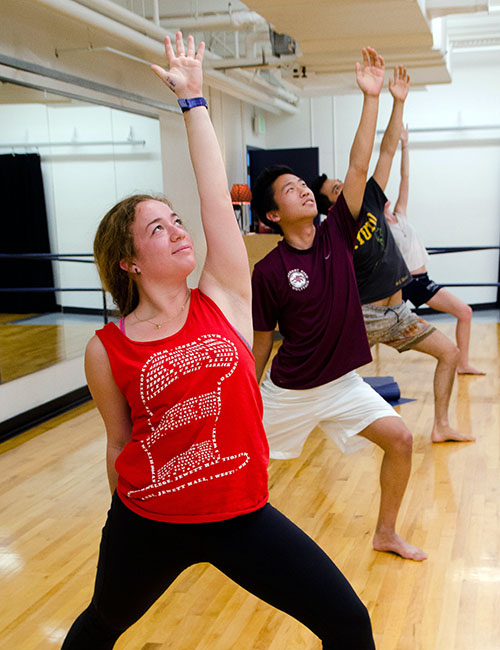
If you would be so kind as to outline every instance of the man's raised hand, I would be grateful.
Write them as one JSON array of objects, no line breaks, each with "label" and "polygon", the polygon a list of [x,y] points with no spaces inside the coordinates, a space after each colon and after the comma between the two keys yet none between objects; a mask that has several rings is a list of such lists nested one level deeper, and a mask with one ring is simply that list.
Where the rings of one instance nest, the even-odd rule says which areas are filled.
[{"label": "man's raised hand", "polygon": [[356,63],[356,78],[358,85],[364,94],[378,97],[383,86],[385,70],[384,58],[378,54],[374,48],[367,47],[362,49],[363,57],[363,68],[359,62]]},{"label": "man's raised hand", "polygon": [[393,77],[389,79],[389,89],[394,99],[404,102],[406,100],[410,86],[410,79],[407,70],[404,66],[400,65],[395,67]]}]

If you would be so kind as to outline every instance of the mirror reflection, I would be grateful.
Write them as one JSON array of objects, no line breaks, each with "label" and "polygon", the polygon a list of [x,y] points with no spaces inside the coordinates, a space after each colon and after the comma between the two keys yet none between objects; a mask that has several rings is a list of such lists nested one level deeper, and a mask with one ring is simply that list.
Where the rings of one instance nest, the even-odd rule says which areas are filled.
[{"label": "mirror reflection", "polygon": [[[33,88],[0,81],[0,183],[6,216],[0,244],[1,291],[0,296],[0,384],[48,367],[63,360],[81,356],[91,335],[103,322],[103,296],[91,253],[94,233],[102,215],[123,196],[137,192],[158,192],[162,186],[159,121],[155,118],[95,104]],[[18,290],[27,288],[38,289],[30,292]],[[114,307],[108,296],[107,307]]]}]

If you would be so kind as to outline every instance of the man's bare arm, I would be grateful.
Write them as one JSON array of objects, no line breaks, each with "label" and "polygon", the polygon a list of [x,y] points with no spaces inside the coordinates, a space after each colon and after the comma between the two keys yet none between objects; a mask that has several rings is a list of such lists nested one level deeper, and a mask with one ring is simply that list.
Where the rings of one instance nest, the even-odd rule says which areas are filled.
[{"label": "man's bare arm", "polygon": [[383,85],[385,69],[383,58],[372,48],[363,48],[363,69],[359,63],[356,64],[356,80],[364,96],[362,113],[359,124],[350,153],[349,165],[344,184],[343,193],[348,207],[354,219],[358,218],[361,209],[366,183],[366,179],[373,147],[378,112],[379,96]]},{"label": "man's bare arm", "polygon": [[254,331],[253,353],[255,358],[255,364],[257,380],[260,383],[261,378],[271,353],[273,345],[273,331]]},{"label": "man's bare arm", "polygon": [[400,136],[401,144],[401,177],[398,197],[393,212],[407,216],[407,207],[409,192],[409,162],[408,139],[408,127],[402,127]]},{"label": "man's bare arm", "polygon": [[380,148],[379,158],[374,172],[373,177],[384,192],[389,179],[393,159],[398,146],[403,118],[403,114],[404,104],[408,95],[410,84],[410,78],[404,66],[395,66],[393,78],[389,82],[389,89],[393,97],[393,106],[389,122],[383,137]]}]

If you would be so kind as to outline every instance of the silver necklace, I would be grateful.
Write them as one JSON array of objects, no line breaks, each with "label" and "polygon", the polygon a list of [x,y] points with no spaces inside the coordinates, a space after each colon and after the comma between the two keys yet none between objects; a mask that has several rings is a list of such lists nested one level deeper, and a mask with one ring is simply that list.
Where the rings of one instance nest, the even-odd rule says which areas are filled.
[{"label": "silver necklace", "polygon": [[186,297],[182,306],[180,310],[176,315],[171,317],[160,323],[155,322],[150,319],[140,319],[134,310],[133,314],[135,318],[138,322],[148,322],[154,326],[158,330],[165,324],[179,317],[184,310],[187,303],[190,297],[191,293],[188,288]]}]

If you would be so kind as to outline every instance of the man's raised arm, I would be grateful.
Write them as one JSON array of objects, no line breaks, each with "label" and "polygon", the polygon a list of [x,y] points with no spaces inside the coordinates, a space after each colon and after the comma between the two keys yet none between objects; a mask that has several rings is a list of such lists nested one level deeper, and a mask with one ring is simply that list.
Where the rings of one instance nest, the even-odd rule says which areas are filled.
[{"label": "man's raised arm", "polygon": [[393,211],[398,214],[407,215],[407,207],[409,192],[409,162],[408,139],[408,126],[404,127],[402,124],[400,133],[401,149],[401,177],[398,197]]},{"label": "man's raised arm", "polygon": [[410,82],[410,78],[404,66],[395,66],[393,78],[389,80],[389,89],[393,99],[393,106],[389,122],[384,134],[381,144],[379,156],[373,177],[382,190],[385,191],[389,177],[394,156],[397,149],[401,131],[401,126],[403,122],[403,114],[404,104],[409,92]]},{"label": "man's raised arm", "polygon": [[361,209],[365,188],[370,159],[372,152],[375,134],[378,111],[379,97],[384,81],[385,66],[383,58],[372,48],[363,48],[363,66],[356,62],[356,79],[359,87],[363,93],[363,107],[359,125],[353,143],[350,154],[349,165],[345,180],[343,191],[344,197],[353,218],[357,219]]}]

